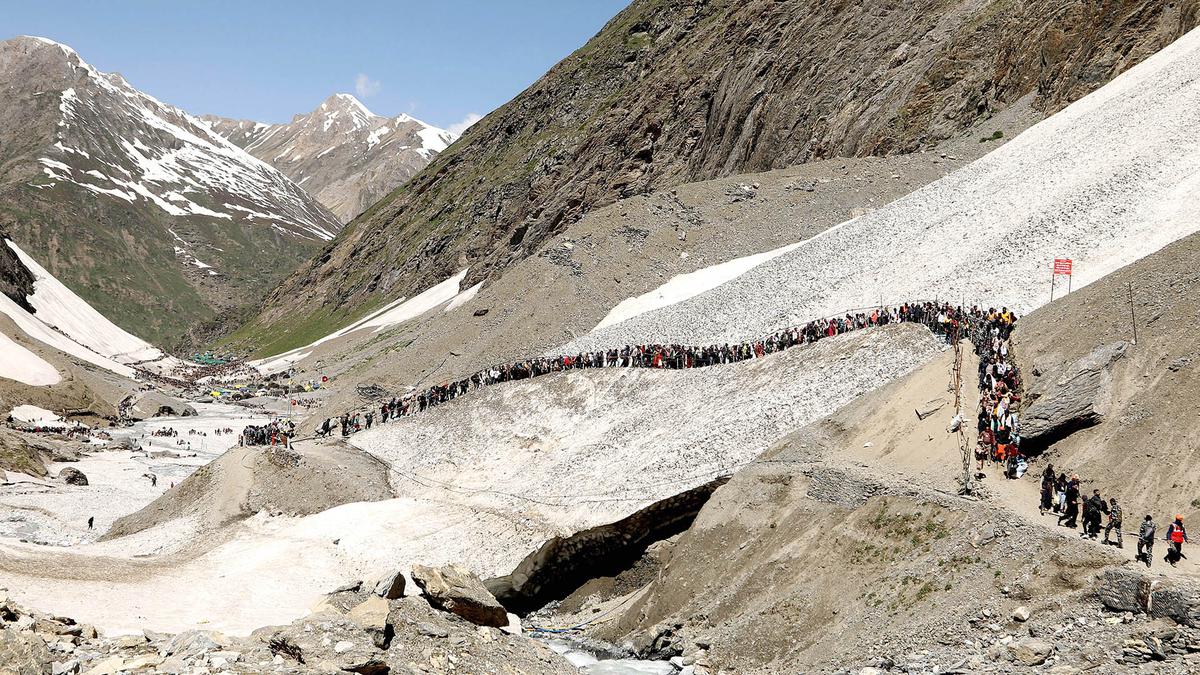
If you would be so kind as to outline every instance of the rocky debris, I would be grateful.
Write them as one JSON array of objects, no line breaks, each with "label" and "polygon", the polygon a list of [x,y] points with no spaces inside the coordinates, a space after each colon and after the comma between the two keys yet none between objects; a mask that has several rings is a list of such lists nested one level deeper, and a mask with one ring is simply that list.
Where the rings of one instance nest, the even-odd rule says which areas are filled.
[{"label": "rocky debris", "polygon": [[509,625],[507,611],[495,598],[475,575],[460,566],[452,564],[439,568],[418,565],[413,567],[412,574],[415,583],[421,588],[431,605],[457,615],[477,625],[500,628]]},{"label": "rocky debris", "polygon": [[6,626],[0,629],[0,673],[13,673],[17,675],[32,675],[46,672],[46,666],[52,661],[45,639],[29,630],[20,631],[14,628]]},{"label": "rocky debris", "polygon": [[59,479],[68,484],[82,486],[88,485],[88,480],[85,474],[81,471],[73,467],[64,467],[58,474]]},{"label": "rocky debris", "polygon": [[730,199],[730,203],[738,203],[744,201],[751,200],[757,197],[759,189],[759,185],[755,183],[753,184],[741,184],[733,186],[727,189],[725,193]]},{"label": "rocky debris", "polygon": [[1020,622],[1027,622],[1031,616],[1031,611],[1026,606],[1020,606],[1013,611],[1011,617],[1012,615],[1013,620]]},{"label": "rocky debris", "polygon": [[682,656],[686,642],[680,631],[684,626],[681,622],[673,624],[658,624],[638,634],[631,642],[631,646],[635,654],[640,658],[651,660],[667,660],[677,656]]},{"label": "rocky debris", "polygon": [[1108,405],[1109,392],[1112,380],[1111,369],[1116,362],[1123,357],[1128,345],[1124,341],[1098,347],[1090,354],[1068,367],[1063,375],[1052,383],[1044,384],[1036,381],[1028,385],[1028,394],[1032,404],[1023,412],[1021,433],[1024,446],[1045,447],[1074,431],[1099,424],[1102,420]]},{"label": "rocky debris", "polygon": [[[555,675],[573,670],[568,663],[539,643],[491,628],[477,626],[452,615],[435,611],[421,598],[389,600],[364,589],[328,597],[314,613],[289,625],[264,627],[245,638],[232,638],[216,631],[192,630],[173,635],[147,630],[140,635],[102,637],[90,626],[28,610],[15,604],[0,590],[0,675],[117,675],[152,672],[172,675],[289,673],[299,675],[341,673],[380,675],[388,673],[517,672],[532,675]],[[392,640],[393,626],[397,628],[399,640]]]}]

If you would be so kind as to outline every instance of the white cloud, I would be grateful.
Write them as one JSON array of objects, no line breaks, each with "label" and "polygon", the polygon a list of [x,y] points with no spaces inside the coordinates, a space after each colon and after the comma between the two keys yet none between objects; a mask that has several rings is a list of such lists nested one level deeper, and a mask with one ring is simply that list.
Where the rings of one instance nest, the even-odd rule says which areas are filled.
[{"label": "white cloud", "polygon": [[477,113],[472,112],[467,114],[463,120],[457,123],[450,125],[447,130],[456,136],[460,136],[470,127],[483,118],[483,116]]},{"label": "white cloud", "polygon": [[379,92],[381,88],[381,83],[377,80],[373,80],[367,75],[363,73],[359,73],[355,79],[355,92],[361,98],[367,98]]}]

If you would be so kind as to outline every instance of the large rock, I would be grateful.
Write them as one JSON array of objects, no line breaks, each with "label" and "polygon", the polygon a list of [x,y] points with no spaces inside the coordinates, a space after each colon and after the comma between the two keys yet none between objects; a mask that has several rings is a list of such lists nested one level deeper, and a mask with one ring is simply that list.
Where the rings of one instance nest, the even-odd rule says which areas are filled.
[{"label": "large rock", "polygon": [[1096,594],[1102,604],[1110,611],[1144,613],[1156,618],[1168,618],[1180,624],[1200,628],[1200,587],[1193,584],[1172,579],[1157,579],[1126,569],[1109,569],[1099,576]]},{"label": "large rock", "polygon": [[1024,412],[1021,419],[1021,432],[1023,448],[1044,448],[1076,430],[1100,424],[1109,405],[1112,365],[1124,356],[1128,344],[1122,341],[1098,347],[1092,352],[1065,369],[1060,377],[1049,383],[1032,382],[1029,386],[1029,397],[1032,403]]},{"label": "large rock", "polygon": [[1008,648],[1016,661],[1026,666],[1035,666],[1044,663],[1055,649],[1050,643],[1038,638],[1028,638],[1011,643]]},{"label": "large rock", "polygon": [[382,597],[372,596],[349,611],[348,617],[360,626],[371,636],[373,644],[380,649],[386,649],[393,635],[393,630],[388,620],[390,608],[388,601]]},{"label": "large rock", "polygon": [[51,656],[45,641],[32,632],[20,632],[8,627],[0,629],[0,675],[49,675],[51,671]]},{"label": "large rock", "polygon": [[59,479],[68,484],[84,486],[89,485],[88,480],[85,474],[79,470],[73,467],[64,467],[58,474]]},{"label": "large rock", "polygon": [[377,582],[374,589],[374,593],[379,596],[388,599],[398,599],[403,596],[406,585],[406,580],[402,571],[395,571]]},{"label": "large rock", "polygon": [[431,605],[457,615],[477,625],[501,628],[508,625],[507,611],[486,588],[478,578],[462,567],[455,565],[449,565],[439,568],[418,565],[413,567],[412,574],[414,581],[423,591]]},{"label": "large rock", "polygon": [[1115,612],[1128,612],[1141,613],[1146,611],[1149,601],[1151,585],[1151,580],[1140,573],[1125,569],[1109,569],[1099,576],[1097,588],[1097,595],[1102,604],[1108,609]]}]

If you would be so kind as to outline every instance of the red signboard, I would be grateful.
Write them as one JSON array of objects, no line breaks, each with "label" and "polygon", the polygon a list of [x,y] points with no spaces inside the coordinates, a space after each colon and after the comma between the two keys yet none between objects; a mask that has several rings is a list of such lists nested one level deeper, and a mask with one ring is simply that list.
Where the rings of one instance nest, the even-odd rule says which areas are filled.
[{"label": "red signboard", "polygon": [[1056,275],[1071,275],[1072,271],[1073,261],[1070,259],[1054,259],[1053,272]]}]

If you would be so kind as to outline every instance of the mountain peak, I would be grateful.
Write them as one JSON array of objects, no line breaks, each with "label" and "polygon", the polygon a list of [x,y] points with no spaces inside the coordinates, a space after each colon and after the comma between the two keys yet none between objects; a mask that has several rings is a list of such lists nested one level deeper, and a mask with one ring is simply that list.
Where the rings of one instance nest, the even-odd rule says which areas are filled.
[{"label": "mountain peak", "polygon": [[380,117],[371,111],[358,99],[354,95],[346,93],[335,93],[326,99],[320,106],[319,110],[329,111],[333,110],[346,112],[357,117],[371,118]]}]

